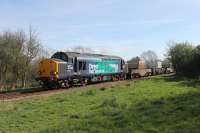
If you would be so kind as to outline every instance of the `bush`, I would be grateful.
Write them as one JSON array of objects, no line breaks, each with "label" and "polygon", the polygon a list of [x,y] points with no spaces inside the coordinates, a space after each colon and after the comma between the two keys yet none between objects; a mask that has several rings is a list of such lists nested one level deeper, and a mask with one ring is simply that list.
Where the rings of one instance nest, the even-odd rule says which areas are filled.
[{"label": "bush", "polygon": [[200,69],[200,62],[199,64],[200,58],[200,46],[194,47],[191,43],[185,42],[181,43],[173,43],[173,45],[171,45],[168,51],[168,55],[171,62],[172,62],[173,66],[177,73],[177,74],[182,75],[189,77],[198,77],[200,74],[199,67]]}]

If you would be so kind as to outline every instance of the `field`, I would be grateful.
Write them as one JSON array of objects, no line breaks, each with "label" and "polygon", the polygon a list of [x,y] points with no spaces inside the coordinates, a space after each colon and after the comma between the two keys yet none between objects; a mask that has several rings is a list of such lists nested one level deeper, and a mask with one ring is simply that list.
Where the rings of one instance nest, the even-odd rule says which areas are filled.
[{"label": "field", "polygon": [[0,132],[3,133],[28,133],[32,132],[43,133],[88,133],[86,132],[95,133],[200,133],[200,81],[188,80],[182,79],[175,77],[154,77],[153,79],[128,82],[120,85],[107,87],[101,87],[100,89],[92,88],[84,89],[76,91],[65,92],[61,94],[56,94],[52,96],[42,96],[23,100],[6,102],[1,101],[0,106]]}]

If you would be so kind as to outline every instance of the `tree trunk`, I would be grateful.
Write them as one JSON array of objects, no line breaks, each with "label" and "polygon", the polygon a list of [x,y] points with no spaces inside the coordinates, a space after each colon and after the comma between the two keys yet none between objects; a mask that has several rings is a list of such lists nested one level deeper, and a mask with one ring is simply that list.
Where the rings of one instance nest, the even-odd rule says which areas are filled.
[{"label": "tree trunk", "polygon": [[2,76],[2,80],[5,84],[7,80],[7,65],[5,65],[5,68],[2,75],[4,76]]},{"label": "tree trunk", "polygon": [[25,87],[26,85],[26,75],[25,71],[22,75],[22,87]]}]

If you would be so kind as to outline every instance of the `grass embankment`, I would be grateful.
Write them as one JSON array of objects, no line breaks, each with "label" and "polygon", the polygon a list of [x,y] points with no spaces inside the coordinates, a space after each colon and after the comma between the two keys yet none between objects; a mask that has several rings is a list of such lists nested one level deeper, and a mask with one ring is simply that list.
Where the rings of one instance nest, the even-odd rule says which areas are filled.
[{"label": "grass embankment", "polygon": [[0,102],[0,132],[9,132],[18,133],[16,132],[25,133],[29,132],[51,133],[58,132],[81,133],[85,132],[96,133],[100,132],[129,133],[127,132],[140,133],[152,132],[159,133],[200,133],[200,86],[198,82],[182,80],[178,80],[173,78],[168,78],[158,77],[150,80],[138,81],[137,82],[119,86],[115,86],[110,88],[92,89],[80,90],[82,91],[68,92],[48,97],[32,98],[34,99],[11,102]]}]

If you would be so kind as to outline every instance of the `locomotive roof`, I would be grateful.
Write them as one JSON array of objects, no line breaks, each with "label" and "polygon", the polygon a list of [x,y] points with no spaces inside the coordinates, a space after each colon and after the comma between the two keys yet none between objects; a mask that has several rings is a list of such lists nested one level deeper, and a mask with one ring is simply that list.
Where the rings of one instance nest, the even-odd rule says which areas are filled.
[{"label": "locomotive roof", "polygon": [[57,52],[54,54],[64,54],[70,57],[91,57],[106,58],[110,58],[119,59],[123,59],[121,57],[117,56],[105,55],[99,54],[85,53],[71,52]]}]

